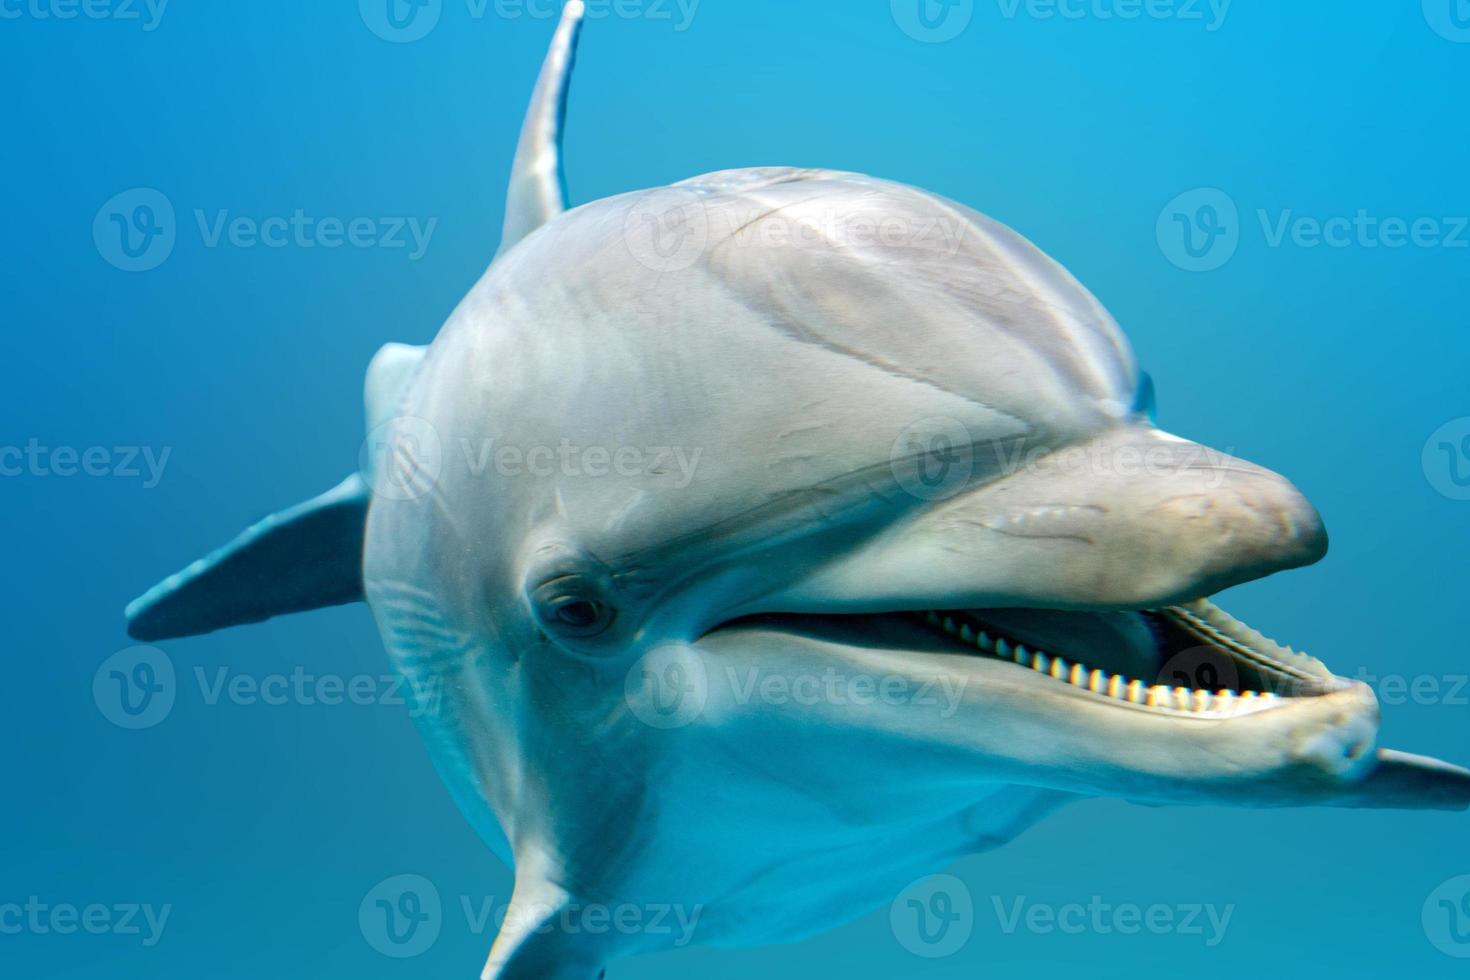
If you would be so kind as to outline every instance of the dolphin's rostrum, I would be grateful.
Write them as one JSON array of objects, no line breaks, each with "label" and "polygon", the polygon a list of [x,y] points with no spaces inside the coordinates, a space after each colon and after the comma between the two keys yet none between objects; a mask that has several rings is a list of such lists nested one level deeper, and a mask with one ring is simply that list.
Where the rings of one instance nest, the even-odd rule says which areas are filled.
[{"label": "dolphin's rostrum", "polygon": [[469,820],[516,871],[512,909],[490,955],[486,977],[591,980],[610,960],[675,944],[679,930],[566,928],[568,908],[679,910],[701,944],[748,945],[788,940],[852,919],[959,856],[1001,845],[1061,803],[1101,795],[1154,804],[1466,808],[1470,772],[1379,747],[1375,695],[1235,620],[1206,598],[1228,587],[1321,559],[1327,540],[1316,510],[1277,474],[1162,432],[1151,422],[1152,389],[1116,323],[1068,273],[1012,231],[962,206],[905,186],[842,172],[771,168],[718,173],[565,211],[559,137],[583,4],[569,3],[558,29],[517,150],[500,255],[427,349],[388,345],[369,367],[363,470],[326,495],[269,519],[131,605],[129,631],[141,640],[183,636],[325,605],[367,599],[397,668],[433,699],[414,713],[438,768]]}]

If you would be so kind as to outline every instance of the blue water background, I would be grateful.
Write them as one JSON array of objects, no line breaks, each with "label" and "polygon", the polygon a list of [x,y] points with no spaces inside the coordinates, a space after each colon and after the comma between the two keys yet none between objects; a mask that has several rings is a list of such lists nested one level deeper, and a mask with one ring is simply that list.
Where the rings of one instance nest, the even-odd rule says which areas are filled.
[{"label": "blue water background", "polygon": [[[36,17],[35,0],[7,0],[0,26],[5,210],[0,225],[0,313],[5,325],[0,444],[170,450],[162,479],[27,472],[0,479],[7,679],[1,685],[0,902],[171,906],[160,941],[127,934],[0,934],[0,974],[9,977],[475,977],[493,937],[466,924],[459,900],[507,899],[511,878],[453,808],[402,706],[206,704],[193,673],[382,675],[388,665],[365,608],[352,606],[162,646],[181,675],[177,705],[161,725],[127,732],[99,713],[92,686],[99,663],[125,646],[121,606],[157,579],[267,512],[329,487],[357,464],[363,367],[384,341],[426,342],[495,253],[512,142],[552,25],[542,17],[472,16],[462,0],[445,0],[436,29],[413,44],[383,40],[352,3],[171,4],[153,31],[136,20]],[[1456,450],[1470,414],[1470,237],[1453,218],[1470,214],[1465,97],[1470,81],[1463,3],[1237,2],[1219,24],[1182,17],[1049,17],[983,0],[959,36],[934,44],[905,33],[887,2],[703,1],[684,31],[677,17],[605,17],[588,25],[570,112],[566,170],[577,203],[716,169],[771,164],[830,166],[902,180],[955,198],[1013,225],[1070,268],[1117,315],[1156,381],[1166,427],[1287,473],[1323,511],[1334,545],[1321,566],[1237,590],[1229,604],[1245,618],[1326,658],[1339,673],[1437,681],[1438,694],[1385,703],[1385,742],[1470,763],[1469,503],[1456,498],[1470,457]],[[794,946],[725,953],[690,949],[617,967],[610,976],[647,978],[1099,976],[1463,976],[1470,942],[1434,941],[1420,917],[1433,890],[1470,870],[1470,817],[1443,814],[1145,809],[1105,800],[1068,809],[1004,850],[956,866],[976,905],[972,937],[950,958],[918,959],[894,935],[887,910]],[[207,246],[193,215],[289,216],[298,208],[313,216],[438,218],[428,250]],[[1234,908],[1226,936],[1004,930],[994,902],[1060,906],[1092,901]],[[446,907],[438,941],[415,959],[380,955],[359,928],[358,905],[379,881],[406,872],[432,880]],[[93,221],[109,198],[134,188],[155,188],[177,209],[177,245],[149,272],[121,271],[94,242]],[[1438,245],[1273,245],[1259,217],[1433,219]],[[1199,188],[1220,190],[1238,211],[1228,263],[1189,272],[1169,202]],[[1177,229],[1215,227],[1191,197]]]}]

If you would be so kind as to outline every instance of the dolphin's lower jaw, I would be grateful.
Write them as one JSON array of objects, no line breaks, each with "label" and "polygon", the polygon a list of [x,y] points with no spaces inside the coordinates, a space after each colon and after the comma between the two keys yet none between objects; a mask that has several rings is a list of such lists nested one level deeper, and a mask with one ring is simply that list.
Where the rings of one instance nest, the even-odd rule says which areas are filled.
[{"label": "dolphin's lower jaw", "polygon": [[719,628],[701,643],[754,630],[806,647],[870,674],[907,669],[917,678],[943,673],[963,695],[964,706],[950,720],[949,748],[972,754],[982,778],[1149,803],[1208,803],[1257,806],[1386,805],[1454,809],[1470,806],[1470,772],[1378,749],[1379,709],[1370,687],[1333,674],[1319,661],[1275,643],[1205,599],[1151,610],[1098,612],[1047,610],[937,610],[880,614],[756,616]]}]

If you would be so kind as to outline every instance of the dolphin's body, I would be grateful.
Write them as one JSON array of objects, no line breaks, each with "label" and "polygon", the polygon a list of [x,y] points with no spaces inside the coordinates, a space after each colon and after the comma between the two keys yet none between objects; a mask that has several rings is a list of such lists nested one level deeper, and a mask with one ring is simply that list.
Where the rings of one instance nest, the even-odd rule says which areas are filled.
[{"label": "dolphin's body", "polygon": [[1017,234],[965,208],[912,188],[851,174],[787,169],[732,171],[563,211],[558,138],[582,4],[571,3],[556,36],[518,150],[501,253],[429,348],[385,347],[367,377],[370,436],[363,472],[328,494],[267,521],[132,604],[129,630],[143,640],[183,635],[366,597],[395,664],[426,697],[417,716],[435,762],[466,815],[517,873],[512,913],[491,954],[486,977],[589,980],[611,959],[679,941],[678,928],[566,929],[566,910],[599,906],[697,922],[695,941],[736,946],[788,940],[856,917],[959,856],[1001,845],[1063,801],[1103,795],[1150,803],[1465,808],[1470,772],[1378,748],[1374,694],[1240,624],[1201,597],[1321,557],[1327,544],[1317,513],[1284,478],[1161,432],[1149,420],[1150,389],[1116,323],[1076,281]]}]

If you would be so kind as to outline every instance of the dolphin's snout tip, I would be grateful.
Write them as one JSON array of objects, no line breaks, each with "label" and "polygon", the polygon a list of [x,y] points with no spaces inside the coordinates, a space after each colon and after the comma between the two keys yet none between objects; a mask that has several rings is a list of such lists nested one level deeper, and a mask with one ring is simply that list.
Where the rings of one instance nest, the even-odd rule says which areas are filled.
[{"label": "dolphin's snout tip", "polygon": [[1294,759],[1334,779],[1358,779],[1368,774],[1377,763],[1376,754],[1380,715],[1376,694],[1365,684],[1357,682],[1342,690],[1304,703],[1314,719],[1293,733],[1291,748]]},{"label": "dolphin's snout tip", "polygon": [[1329,546],[1329,537],[1320,512],[1294,487],[1290,487],[1290,497],[1281,510],[1280,522],[1282,527],[1282,551],[1292,567],[1315,564],[1326,556]]},{"label": "dolphin's snout tip", "polygon": [[1235,487],[1233,498],[1224,497],[1224,515],[1220,521],[1216,570],[1235,584],[1260,578],[1282,571],[1312,565],[1323,559],[1328,551],[1329,537],[1321,514],[1302,492],[1286,479],[1270,471],[1256,470],[1258,478],[1246,480]]}]

